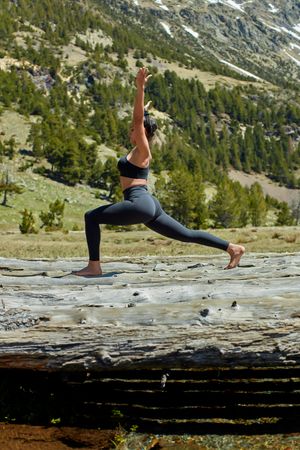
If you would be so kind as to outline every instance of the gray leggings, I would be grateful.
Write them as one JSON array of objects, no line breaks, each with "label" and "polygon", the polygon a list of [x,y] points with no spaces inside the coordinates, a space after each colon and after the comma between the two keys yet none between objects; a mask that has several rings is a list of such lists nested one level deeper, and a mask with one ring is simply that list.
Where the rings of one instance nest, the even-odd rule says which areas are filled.
[{"label": "gray leggings", "polygon": [[85,228],[90,260],[95,261],[99,261],[100,233],[100,224],[123,225],[131,225],[143,223],[152,230],[164,236],[181,241],[200,244],[220,249],[226,251],[230,243],[207,232],[191,230],[181,224],[165,213],[157,199],[148,193],[147,186],[136,186],[124,190],[124,201],[115,204],[105,205],[90,211],[85,214]]}]

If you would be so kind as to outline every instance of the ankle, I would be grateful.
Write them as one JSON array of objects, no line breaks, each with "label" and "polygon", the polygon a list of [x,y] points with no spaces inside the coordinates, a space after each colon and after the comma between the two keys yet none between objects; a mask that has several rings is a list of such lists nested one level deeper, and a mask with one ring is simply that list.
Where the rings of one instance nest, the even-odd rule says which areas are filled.
[{"label": "ankle", "polygon": [[94,270],[99,270],[101,271],[100,261],[89,260],[88,264],[88,268]]},{"label": "ankle", "polygon": [[242,245],[230,243],[229,244],[226,251],[230,254],[237,253],[243,253],[245,252],[245,248]]}]

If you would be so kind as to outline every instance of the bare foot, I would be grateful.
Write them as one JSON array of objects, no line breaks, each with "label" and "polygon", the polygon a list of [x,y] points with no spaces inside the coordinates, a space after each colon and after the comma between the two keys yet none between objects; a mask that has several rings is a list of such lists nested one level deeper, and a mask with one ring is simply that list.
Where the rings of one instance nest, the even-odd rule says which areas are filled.
[{"label": "bare foot", "polygon": [[100,276],[102,275],[102,271],[100,266],[100,262],[98,261],[89,261],[88,265],[84,268],[78,271],[73,271],[72,274],[74,275],[86,277],[95,276]]},{"label": "bare foot", "polygon": [[236,267],[239,263],[241,258],[245,252],[245,248],[243,246],[230,243],[227,249],[227,253],[228,252],[230,256],[230,260],[229,264],[224,268],[226,269],[231,269]]}]

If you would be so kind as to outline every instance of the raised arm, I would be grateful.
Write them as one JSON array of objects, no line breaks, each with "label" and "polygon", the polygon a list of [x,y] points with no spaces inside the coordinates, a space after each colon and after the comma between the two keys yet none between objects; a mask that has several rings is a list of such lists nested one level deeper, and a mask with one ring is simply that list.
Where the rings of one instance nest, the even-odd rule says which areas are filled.
[{"label": "raised arm", "polygon": [[134,102],[133,119],[134,126],[136,126],[143,125],[144,113],[144,91],[146,83],[149,77],[147,68],[142,67],[144,68],[140,68],[136,77],[135,84],[136,82],[136,93]]},{"label": "raised arm", "polygon": [[[136,93],[134,102],[133,119],[133,128],[132,135],[136,148],[134,159],[138,158],[139,161],[135,161],[140,164],[145,164],[149,163],[151,156],[149,144],[147,137],[146,132],[144,125],[144,92],[145,86],[150,76],[147,69],[143,67],[144,68],[140,68],[136,77]],[[146,161],[148,157],[148,162]]]}]

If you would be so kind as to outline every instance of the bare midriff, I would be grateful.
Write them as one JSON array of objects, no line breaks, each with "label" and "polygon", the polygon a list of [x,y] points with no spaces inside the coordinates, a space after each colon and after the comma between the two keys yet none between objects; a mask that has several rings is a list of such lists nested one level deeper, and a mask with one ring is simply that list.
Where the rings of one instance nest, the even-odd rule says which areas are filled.
[{"label": "bare midriff", "polygon": [[120,182],[122,190],[123,191],[131,187],[138,186],[142,186],[147,185],[147,180],[145,179],[138,179],[121,176],[120,177]]}]

